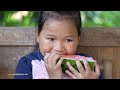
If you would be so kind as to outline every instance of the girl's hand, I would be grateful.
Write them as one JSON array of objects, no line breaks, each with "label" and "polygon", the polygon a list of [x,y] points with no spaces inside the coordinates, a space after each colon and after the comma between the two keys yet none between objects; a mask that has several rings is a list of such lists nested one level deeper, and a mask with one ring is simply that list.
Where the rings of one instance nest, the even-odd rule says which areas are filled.
[{"label": "girl's hand", "polygon": [[[66,72],[71,78],[76,79],[99,79],[100,73],[100,68],[96,61],[95,60],[94,66],[95,64],[95,71],[92,71],[87,61],[87,60],[82,61],[84,62],[85,70],[82,65],[79,61],[76,61],[76,62],[79,72],[73,68],[71,64],[68,62],[67,61],[67,65],[71,71],[70,73],[67,69]],[[72,72],[72,73],[71,74],[71,72]]]},{"label": "girl's hand", "polygon": [[[45,61],[45,65],[50,79],[62,79],[62,69],[61,69],[61,65],[63,60],[64,60],[60,59],[60,55],[55,53],[49,53],[47,55],[45,55],[44,60]],[[60,60],[59,59],[60,59]],[[58,60],[59,60],[59,61]]]}]

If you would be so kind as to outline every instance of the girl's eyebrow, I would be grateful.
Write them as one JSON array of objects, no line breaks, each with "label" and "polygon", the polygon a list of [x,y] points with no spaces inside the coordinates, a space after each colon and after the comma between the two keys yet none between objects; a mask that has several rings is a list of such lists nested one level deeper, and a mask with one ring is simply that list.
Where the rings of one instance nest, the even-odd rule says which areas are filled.
[{"label": "girl's eyebrow", "polygon": [[51,34],[50,34],[46,34],[46,36],[55,36]]},{"label": "girl's eyebrow", "polygon": [[76,37],[72,35],[68,35],[70,36],[64,36],[67,38],[71,38]]},{"label": "girl's eyebrow", "polygon": [[[66,35],[65,38],[74,38],[76,36],[72,35]],[[46,34],[46,36],[50,36],[55,37],[57,36],[50,34]]]}]

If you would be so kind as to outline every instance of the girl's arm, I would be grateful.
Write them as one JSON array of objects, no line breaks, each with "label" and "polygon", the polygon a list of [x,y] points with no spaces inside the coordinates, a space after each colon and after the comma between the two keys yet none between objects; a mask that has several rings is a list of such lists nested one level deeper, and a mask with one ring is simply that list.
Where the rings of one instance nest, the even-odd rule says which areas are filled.
[{"label": "girl's arm", "polygon": [[15,74],[14,79],[32,79],[32,71],[31,67],[32,67],[30,60],[24,57],[22,58],[21,58],[17,66]]}]

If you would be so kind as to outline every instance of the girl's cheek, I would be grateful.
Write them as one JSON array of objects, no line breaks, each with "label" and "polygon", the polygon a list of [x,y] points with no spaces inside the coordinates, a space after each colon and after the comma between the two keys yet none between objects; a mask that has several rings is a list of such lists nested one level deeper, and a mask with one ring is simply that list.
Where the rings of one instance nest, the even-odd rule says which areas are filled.
[{"label": "girl's cheek", "polygon": [[69,49],[67,54],[71,55],[74,54],[75,54],[75,50],[73,49],[70,50]]},{"label": "girl's cheek", "polygon": [[47,45],[43,45],[42,47],[41,45],[41,50],[44,52],[50,52],[52,48],[51,46]]},{"label": "girl's cheek", "polygon": [[71,47],[67,47],[67,53],[71,55],[71,54],[75,54],[77,49],[78,48],[74,46],[74,48],[72,45]]},{"label": "girl's cheek", "polygon": [[40,50],[43,52],[49,52],[51,50],[52,46],[51,42],[50,44],[46,39],[41,39],[41,42],[39,44]]}]

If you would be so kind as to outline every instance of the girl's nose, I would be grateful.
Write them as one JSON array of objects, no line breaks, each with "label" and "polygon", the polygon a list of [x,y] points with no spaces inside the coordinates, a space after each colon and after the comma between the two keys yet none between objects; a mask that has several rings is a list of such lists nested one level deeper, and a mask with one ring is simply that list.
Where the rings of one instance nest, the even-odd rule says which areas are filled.
[{"label": "girl's nose", "polygon": [[59,42],[55,44],[54,49],[55,51],[60,52],[64,50],[64,47],[62,43]]}]

